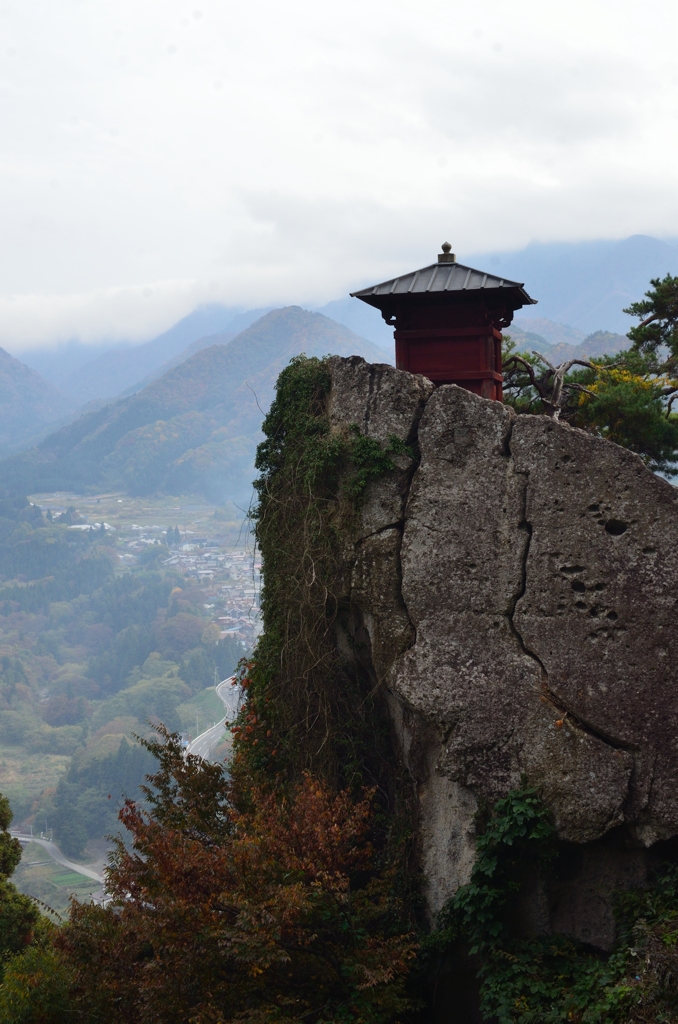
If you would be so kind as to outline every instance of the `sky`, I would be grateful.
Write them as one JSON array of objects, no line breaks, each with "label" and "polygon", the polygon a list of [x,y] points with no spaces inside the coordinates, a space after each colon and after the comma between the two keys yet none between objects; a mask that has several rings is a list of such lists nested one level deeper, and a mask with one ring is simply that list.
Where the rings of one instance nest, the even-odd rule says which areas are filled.
[{"label": "sky", "polygon": [[512,0],[345,1],[271,0],[0,0],[0,344],[14,352],[78,337],[85,341],[149,338],[203,302],[219,302],[239,307],[294,302],[322,304],[355,288],[431,262],[446,238],[462,259],[478,252],[516,250],[533,241],[678,235],[678,73],[675,62],[678,10],[674,0]]}]

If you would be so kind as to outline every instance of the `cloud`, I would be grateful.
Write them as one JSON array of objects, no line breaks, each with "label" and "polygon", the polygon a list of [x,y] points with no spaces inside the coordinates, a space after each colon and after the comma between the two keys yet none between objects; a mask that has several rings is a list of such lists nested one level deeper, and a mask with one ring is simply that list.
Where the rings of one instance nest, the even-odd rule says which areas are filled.
[{"label": "cloud", "polygon": [[4,336],[1,342],[16,351],[58,343],[76,337],[85,342],[104,340],[140,340],[153,336],[197,306],[212,299],[213,290],[202,288],[194,282],[170,281],[137,287],[97,289],[81,294],[32,294],[0,296],[0,321]]},{"label": "cloud", "polygon": [[346,0],[339,6],[296,0],[235,5],[206,0],[196,9],[182,0],[36,0],[4,9],[6,49],[0,50],[0,132],[0,215],[4,232],[0,258],[0,343],[16,348],[61,338],[144,337],[165,327],[197,301],[216,300],[237,306],[292,301],[326,301],[360,284],[430,259],[445,235],[458,253],[519,248],[529,241],[678,233],[678,203],[675,190],[676,140],[675,8],[664,0],[636,3],[580,0],[561,5],[530,1],[431,0],[423,7],[399,0]]}]

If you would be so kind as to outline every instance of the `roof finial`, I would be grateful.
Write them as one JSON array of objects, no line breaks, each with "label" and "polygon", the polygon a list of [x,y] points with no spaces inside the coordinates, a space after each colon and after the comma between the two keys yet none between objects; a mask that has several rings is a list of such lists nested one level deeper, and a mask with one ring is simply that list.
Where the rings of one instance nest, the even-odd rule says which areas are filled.
[{"label": "roof finial", "polygon": [[448,242],[444,242],[441,247],[442,249],[442,253],[438,255],[438,263],[445,263],[449,262],[452,263],[456,262],[456,258],[455,254],[451,252],[451,244]]}]

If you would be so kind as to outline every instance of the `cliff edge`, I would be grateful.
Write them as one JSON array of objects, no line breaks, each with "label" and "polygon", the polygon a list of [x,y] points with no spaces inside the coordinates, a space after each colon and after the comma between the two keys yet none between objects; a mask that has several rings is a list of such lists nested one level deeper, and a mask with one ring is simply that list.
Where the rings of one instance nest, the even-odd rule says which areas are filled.
[{"label": "cliff edge", "polygon": [[565,885],[558,899],[538,897],[531,913],[551,917],[548,925],[605,948],[611,944],[614,927],[610,907],[592,911],[589,898],[643,879],[649,847],[678,834],[678,762],[676,660],[678,653],[678,492],[627,450],[543,416],[516,416],[510,408],[450,385],[435,389],[427,379],[353,357],[327,360],[332,380],[327,405],[331,428],[342,431],[357,424],[362,434],[385,443],[394,438],[419,450],[418,466],[400,456],[394,469],[368,485],[353,535],[345,546],[344,595],[369,649],[361,656],[384,688],[401,755],[417,789],[420,859],[428,910],[432,917],[460,884],[468,881],[474,858],[474,816],[479,800],[494,799],[524,781],[539,788],[554,817],[560,840],[578,849],[577,885]]}]

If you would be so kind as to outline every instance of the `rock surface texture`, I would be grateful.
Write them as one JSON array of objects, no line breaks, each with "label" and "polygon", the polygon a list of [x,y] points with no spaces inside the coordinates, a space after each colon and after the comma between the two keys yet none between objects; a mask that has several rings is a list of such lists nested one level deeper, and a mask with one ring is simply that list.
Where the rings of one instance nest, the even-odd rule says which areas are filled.
[{"label": "rock surface texture", "polygon": [[[469,875],[474,859],[474,814],[479,797],[493,799],[526,779],[541,790],[554,815],[560,839],[572,844],[604,844],[606,836],[623,836],[609,860],[637,879],[639,850],[678,834],[678,685],[678,490],[646,469],[635,454],[543,416],[517,416],[508,408],[450,385],[435,389],[427,379],[353,357],[331,359],[330,421],[335,428],[357,424],[362,432],[386,442],[392,435],[420,449],[416,470],[405,457],[401,467],[370,485],[347,562],[347,598],[370,638],[371,671],[384,687],[403,756],[418,789],[422,869],[431,916]],[[562,896],[558,913],[576,935],[604,946],[610,942],[573,909],[582,892]],[[600,875],[602,854],[588,856]]]}]

